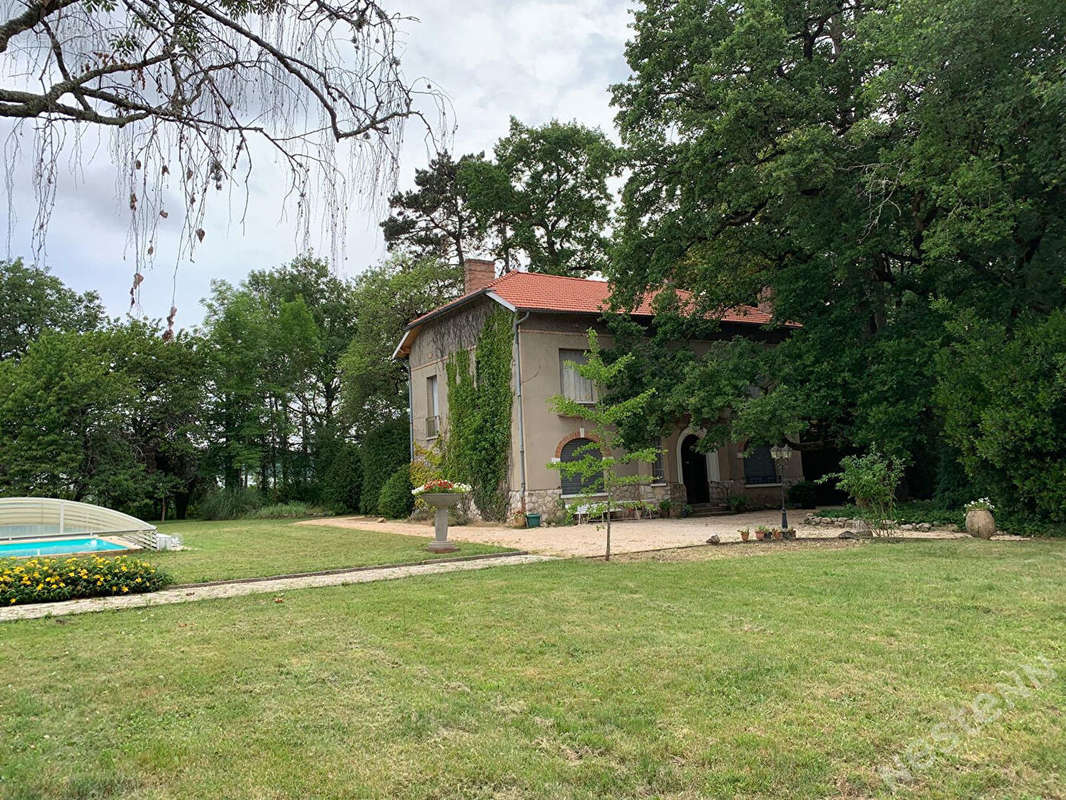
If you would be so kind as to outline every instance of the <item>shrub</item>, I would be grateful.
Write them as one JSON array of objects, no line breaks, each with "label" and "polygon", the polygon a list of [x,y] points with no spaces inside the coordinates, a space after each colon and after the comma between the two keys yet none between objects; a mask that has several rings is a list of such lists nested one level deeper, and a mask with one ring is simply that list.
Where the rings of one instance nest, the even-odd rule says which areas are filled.
[{"label": "shrub", "polygon": [[404,417],[384,423],[373,430],[364,438],[361,449],[362,483],[360,498],[360,512],[367,514],[378,513],[378,505],[382,488],[387,479],[402,465],[406,467],[409,462],[409,430],[406,415]]},{"label": "shrub", "polygon": [[895,492],[903,474],[903,464],[881,455],[876,449],[863,456],[848,456],[841,460],[841,472],[824,476],[821,481],[825,482],[836,478],[836,486],[853,498],[872,533],[886,535],[895,514]]},{"label": "shrub", "polygon": [[749,498],[743,495],[730,495],[727,499],[727,504],[730,510],[734,513],[743,513],[749,510],[751,504]]},{"label": "shrub", "polygon": [[414,498],[411,492],[410,470],[408,465],[404,464],[392,473],[381,488],[377,510],[380,515],[390,518],[405,518],[410,515],[414,505]]},{"label": "shrub", "polygon": [[328,511],[321,507],[301,502],[271,504],[248,512],[244,517],[250,519],[279,519],[308,517],[328,515]]},{"label": "shrub", "polygon": [[0,606],[19,604],[62,601],[71,599],[142,593],[157,590],[172,583],[172,578],[148,562],[121,556],[113,558],[93,557],[6,559],[0,561]]},{"label": "shrub", "polygon": [[807,509],[812,509],[816,507],[817,503],[817,485],[810,481],[801,481],[790,486],[787,495],[789,503],[800,508]]},{"label": "shrub", "polygon": [[233,490],[218,490],[210,492],[199,503],[199,518],[206,520],[229,520],[241,518],[262,507],[265,501],[260,491],[252,488]]}]

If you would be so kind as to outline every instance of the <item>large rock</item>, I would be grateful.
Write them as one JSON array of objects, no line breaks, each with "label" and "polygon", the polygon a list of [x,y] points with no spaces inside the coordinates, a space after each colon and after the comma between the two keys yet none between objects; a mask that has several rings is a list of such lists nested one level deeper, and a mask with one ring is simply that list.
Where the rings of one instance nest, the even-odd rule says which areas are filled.
[{"label": "large rock", "polygon": [[976,538],[989,539],[994,535],[996,529],[994,517],[990,511],[986,509],[973,509],[966,513],[965,523],[967,532]]}]

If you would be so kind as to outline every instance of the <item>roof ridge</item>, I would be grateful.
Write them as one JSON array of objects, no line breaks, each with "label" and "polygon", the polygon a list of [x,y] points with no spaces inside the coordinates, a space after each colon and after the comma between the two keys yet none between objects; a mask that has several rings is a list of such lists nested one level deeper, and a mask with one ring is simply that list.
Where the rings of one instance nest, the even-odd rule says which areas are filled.
[{"label": "roof ridge", "polygon": [[577,281],[596,284],[609,284],[609,280],[599,280],[586,277],[582,277],[567,275],[559,275],[548,273],[526,271],[516,270],[512,270],[494,279],[489,285],[493,285],[509,277],[517,275],[524,275]]}]

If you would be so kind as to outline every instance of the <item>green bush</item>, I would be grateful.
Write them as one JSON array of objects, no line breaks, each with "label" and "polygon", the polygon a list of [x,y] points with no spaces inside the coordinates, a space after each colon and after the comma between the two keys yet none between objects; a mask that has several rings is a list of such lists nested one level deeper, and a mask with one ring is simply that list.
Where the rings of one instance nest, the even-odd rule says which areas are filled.
[{"label": "green bush", "polygon": [[789,487],[787,496],[789,504],[805,509],[812,509],[816,507],[817,503],[817,485],[810,481],[800,481]]},{"label": "green bush", "polygon": [[990,495],[998,508],[1025,520],[1066,523],[1066,482],[1063,478],[1063,455],[1066,451],[1066,357],[1066,310],[1056,309],[1046,316],[1024,315],[1010,328],[1002,324],[990,323],[971,314],[962,314],[949,325],[955,341],[942,352],[937,364],[942,376],[936,395],[944,419],[946,440],[958,450],[960,460],[972,482],[973,495]]},{"label": "green bush", "polygon": [[377,512],[383,516],[395,519],[408,517],[414,506],[414,498],[411,493],[412,489],[409,465],[405,464],[394,471],[385,482],[380,492]]},{"label": "green bush", "polygon": [[152,563],[123,556],[112,558],[92,557],[9,559],[0,560],[0,606],[59,601],[74,599],[150,592],[163,588],[173,582],[169,575],[159,570]]},{"label": "green bush", "polygon": [[259,490],[252,488],[235,490],[219,490],[213,491],[204,496],[199,505],[199,518],[206,520],[229,520],[242,518],[263,507],[265,503],[264,497]]},{"label": "green bush", "polygon": [[749,498],[744,495],[730,495],[727,499],[727,504],[730,510],[734,513],[743,513],[749,510],[751,505]]},{"label": "green bush", "polygon": [[247,513],[244,518],[253,519],[277,519],[298,518],[329,515],[329,511],[321,507],[301,502],[290,502],[273,504],[256,509]]},{"label": "green bush", "polygon": [[408,465],[410,456],[409,428],[406,416],[387,422],[372,430],[364,439],[361,446],[362,484],[359,501],[361,512],[367,514],[378,514],[378,504],[384,483],[399,467]]}]

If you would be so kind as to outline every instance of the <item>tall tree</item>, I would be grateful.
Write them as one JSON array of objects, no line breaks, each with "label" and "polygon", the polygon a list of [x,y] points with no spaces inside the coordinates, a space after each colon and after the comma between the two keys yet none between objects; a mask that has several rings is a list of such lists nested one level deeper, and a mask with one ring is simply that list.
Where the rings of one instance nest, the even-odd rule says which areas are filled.
[{"label": "tall tree", "polygon": [[614,199],[608,182],[620,169],[620,152],[602,132],[579,124],[554,121],[538,127],[527,126],[512,117],[508,135],[500,139],[494,147],[495,165],[473,164],[464,172],[472,206],[488,231],[495,228],[502,243],[524,254],[531,271],[578,275],[602,270],[606,265],[607,231]]},{"label": "tall tree", "polygon": [[196,481],[204,378],[202,358],[195,341],[184,334],[165,342],[158,326],[133,322],[87,333],[45,333],[31,345],[23,358],[0,363],[0,492],[53,496],[145,511],[158,510],[164,498],[173,497],[182,510]]},{"label": "tall tree", "polygon": [[733,436],[766,435],[768,424],[795,438],[869,444],[926,465],[945,437],[933,389],[947,377],[937,372],[935,355],[951,335],[945,322],[969,311],[1008,330],[1025,314],[1045,315],[1065,301],[1061,266],[1066,256],[1066,193],[1061,153],[1066,142],[1066,7],[1054,0],[987,2],[983,0],[771,0],[750,5],[711,0],[647,1],[639,9],[627,56],[633,75],[615,90],[619,124],[633,161],[625,190],[617,258],[610,268],[619,305],[630,305],[645,289],[673,285],[695,292],[695,312],[712,311],[772,293],[777,324],[789,319],[804,324],[778,347],[753,353],[762,391],[722,390],[731,355],[716,352],[692,372],[692,410],[712,422],[731,407]]},{"label": "tall tree", "polygon": [[12,260],[0,261],[0,360],[22,356],[33,341],[45,331],[88,331],[97,328],[105,317],[98,295],[93,291],[77,294],[46,269],[26,266],[20,258]]},{"label": "tall tree", "polygon": [[386,420],[395,419],[408,408],[406,365],[391,356],[407,325],[411,320],[462,293],[462,269],[455,265],[447,265],[431,260],[415,261],[394,257],[383,265],[360,275],[354,286],[359,312],[357,331],[341,362],[343,381],[343,405],[346,418],[360,436]]},{"label": "tall tree", "polygon": [[455,162],[446,152],[432,161],[428,169],[416,172],[416,189],[399,193],[391,199],[392,215],[381,224],[389,247],[416,259],[424,257],[459,264],[466,256],[490,254],[508,271],[523,265],[533,271],[577,275],[603,270],[606,258],[607,231],[614,203],[610,180],[620,173],[620,152],[602,132],[574,123],[551,122],[539,127],[526,126],[512,118],[509,133],[495,144],[492,161],[480,154],[463,156]]},{"label": "tall tree", "polygon": [[479,230],[473,211],[469,208],[467,195],[459,174],[467,165],[484,160],[483,155],[464,155],[457,161],[445,150],[431,160],[427,168],[415,170],[414,189],[394,194],[389,202],[392,213],[381,225],[386,243],[390,251],[399,252],[415,260],[427,258],[454,264],[462,263],[466,257],[478,255],[486,236]]}]

